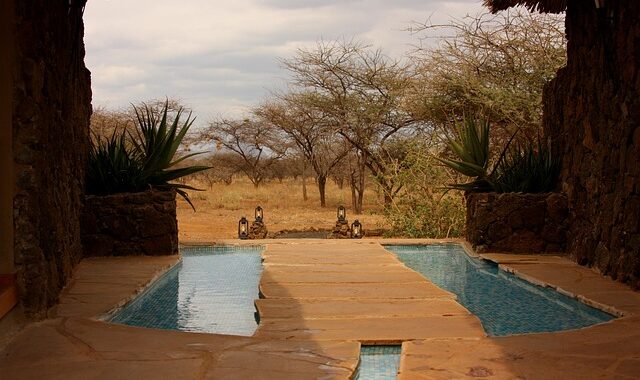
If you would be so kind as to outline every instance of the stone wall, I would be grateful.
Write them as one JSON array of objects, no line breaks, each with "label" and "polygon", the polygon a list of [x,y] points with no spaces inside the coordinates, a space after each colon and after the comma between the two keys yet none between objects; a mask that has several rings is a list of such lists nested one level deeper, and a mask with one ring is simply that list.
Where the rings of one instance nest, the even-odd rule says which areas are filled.
[{"label": "stone wall", "polygon": [[568,66],[559,70],[557,77],[545,88],[544,101],[545,134],[551,137],[555,147],[563,157],[561,177],[561,190],[567,195],[570,214],[568,253],[581,264],[598,267],[602,272],[636,287],[640,287],[640,45],[640,1],[614,0],[606,1],[606,9],[596,10],[593,1],[569,0],[566,18],[566,27],[568,42]]},{"label": "stone wall", "polygon": [[84,64],[82,8],[72,5],[79,2],[35,0],[31,1],[15,1],[14,30],[15,49],[13,103],[13,141],[15,169],[14,226],[15,237],[14,246],[17,281],[21,302],[28,316],[34,318],[42,318],[47,309],[57,301],[59,292],[66,283],[82,253],[79,218],[83,195],[84,170],[91,110],[90,74]]},{"label": "stone wall", "polygon": [[82,240],[84,248],[85,256],[117,256],[140,255],[169,255],[178,253],[178,232],[176,214],[176,191],[166,191],[150,190],[144,192],[119,194],[104,196],[87,196],[82,216]]},{"label": "stone wall", "polygon": [[562,252],[565,248],[568,212],[566,199],[563,195],[556,193],[547,194],[495,193],[473,193],[466,196],[467,204],[466,229],[467,239],[479,251],[523,253],[552,252]]}]

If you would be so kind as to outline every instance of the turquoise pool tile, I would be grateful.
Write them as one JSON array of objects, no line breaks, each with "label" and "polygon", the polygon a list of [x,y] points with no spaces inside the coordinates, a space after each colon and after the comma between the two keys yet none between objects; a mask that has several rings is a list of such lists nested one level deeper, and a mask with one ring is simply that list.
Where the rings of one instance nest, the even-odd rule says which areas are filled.
[{"label": "turquoise pool tile", "polygon": [[360,356],[360,362],[357,375],[356,380],[395,380],[398,372],[401,352],[401,346],[362,346]]},{"label": "turquoise pool tile", "polygon": [[386,245],[387,249],[395,253],[406,265],[422,274],[437,285],[456,294],[459,302],[471,312],[479,317],[487,334],[497,336],[527,333],[559,331],[584,327],[611,320],[613,316],[559,293],[553,289],[537,286],[499,269],[496,264],[468,256],[461,246],[453,244],[420,246],[413,245]]},{"label": "turquoise pool tile", "polygon": [[253,335],[257,326],[254,301],[258,296],[258,285],[262,269],[260,253],[263,248],[251,246],[186,247],[182,250],[183,262],[168,272],[145,292],[111,318],[111,322],[143,327],[247,336]]}]

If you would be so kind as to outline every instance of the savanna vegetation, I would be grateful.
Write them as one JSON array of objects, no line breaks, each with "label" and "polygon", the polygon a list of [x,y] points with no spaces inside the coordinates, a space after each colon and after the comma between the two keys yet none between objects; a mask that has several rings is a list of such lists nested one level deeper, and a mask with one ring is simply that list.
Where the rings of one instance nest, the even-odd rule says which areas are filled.
[{"label": "savanna vegetation", "polygon": [[[214,167],[188,176],[186,183],[204,190],[191,196],[199,211],[194,215],[185,207],[178,211],[184,237],[234,237],[237,219],[260,203],[266,210],[266,222],[272,232],[282,229],[329,228],[335,219],[335,207],[339,204],[350,206],[350,219],[355,214],[369,228],[386,228],[388,236],[447,237],[460,235],[464,227],[464,201],[462,192],[446,190],[485,191],[546,191],[555,186],[551,178],[557,169],[540,137],[542,87],[565,62],[565,44],[562,18],[512,10],[497,15],[485,14],[453,20],[445,25],[415,24],[408,30],[416,36],[416,47],[402,57],[388,57],[381,49],[354,40],[320,41],[315,47],[302,49],[280,61],[289,74],[287,90],[275,91],[239,119],[218,118],[195,130],[182,150],[205,150],[209,152],[189,160],[190,165]],[[93,114],[92,127],[97,134],[130,128],[131,114],[100,109]],[[538,170],[535,184],[525,184],[529,170]],[[475,145],[461,141],[475,133]],[[180,102],[169,101],[170,108],[180,109]]]}]

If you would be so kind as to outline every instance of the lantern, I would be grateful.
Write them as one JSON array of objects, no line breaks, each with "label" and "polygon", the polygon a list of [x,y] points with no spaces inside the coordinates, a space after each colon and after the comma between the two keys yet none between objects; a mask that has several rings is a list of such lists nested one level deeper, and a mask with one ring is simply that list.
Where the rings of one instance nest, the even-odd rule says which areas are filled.
[{"label": "lantern", "polygon": [[351,226],[351,236],[352,238],[359,239],[363,237],[363,233],[362,224],[356,219]]},{"label": "lantern", "polygon": [[263,220],[263,211],[262,207],[258,206],[257,206],[255,210],[255,221],[258,222],[262,222]]},{"label": "lantern", "polygon": [[595,0],[595,5],[596,9],[601,9],[606,7],[606,1],[604,0]]},{"label": "lantern", "polygon": [[238,226],[238,237],[241,239],[248,239],[249,235],[249,223],[247,219],[243,216],[239,221]]},{"label": "lantern", "polygon": [[340,205],[337,210],[337,216],[338,222],[342,222],[346,221],[346,210],[344,206]]}]

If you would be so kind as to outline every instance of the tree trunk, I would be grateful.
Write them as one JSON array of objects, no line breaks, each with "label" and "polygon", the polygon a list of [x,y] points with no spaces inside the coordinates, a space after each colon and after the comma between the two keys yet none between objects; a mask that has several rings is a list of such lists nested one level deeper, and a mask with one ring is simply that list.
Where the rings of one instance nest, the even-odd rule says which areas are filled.
[{"label": "tree trunk", "polygon": [[355,214],[359,215],[362,214],[363,208],[363,203],[364,187],[364,183],[363,185],[358,191],[357,207],[354,210]]},{"label": "tree trunk", "polygon": [[320,198],[320,203],[321,207],[326,207],[325,191],[326,189],[326,176],[318,175],[317,178],[318,187]]},{"label": "tree trunk", "polygon": [[350,188],[351,190],[352,208],[356,214],[357,213],[358,205],[357,200],[356,187],[355,178],[353,174],[353,172],[350,176]]},{"label": "tree trunk", "polygon": [[355,214],[362,214],[363,208],[363,199],[365,188],[365,184],[364,167],[363,167],[360,174],[359,178],[359,186],[357,189],[357,206],[354,210]]},{"label": "tree trunk", "polygon": [[365,180],[363,171],[359,169],[350,173],[350,183],[352,203],[352,207],[356,215],[362,214],[363,208],[363,198],[365,186]]},{"label": "tree trunk", "polygon": [[306,201],[308,200],[308,197],[306,183],[306,163],[303,159],[302,172],[302,176],[301,174],[302,180],[302,184],[303,200]]}]

